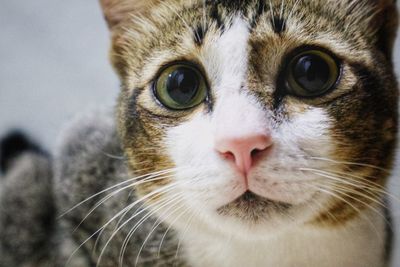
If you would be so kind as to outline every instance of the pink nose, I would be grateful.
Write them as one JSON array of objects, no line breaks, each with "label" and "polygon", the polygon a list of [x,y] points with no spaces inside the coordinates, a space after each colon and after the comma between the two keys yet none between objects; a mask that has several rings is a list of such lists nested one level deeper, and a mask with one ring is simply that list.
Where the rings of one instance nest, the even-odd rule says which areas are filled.
[{"label": "pink nose", "polygon": [[224,157],[228,159],[233,161],[240,172],[247,176],[250,170],[253,165],[256,158],[262,152],[267,150],[272,144],[272,140],[270,135],[259,134],[255,135],[233,138],[224,138],[217,140],[216,145],[216,150]]}]

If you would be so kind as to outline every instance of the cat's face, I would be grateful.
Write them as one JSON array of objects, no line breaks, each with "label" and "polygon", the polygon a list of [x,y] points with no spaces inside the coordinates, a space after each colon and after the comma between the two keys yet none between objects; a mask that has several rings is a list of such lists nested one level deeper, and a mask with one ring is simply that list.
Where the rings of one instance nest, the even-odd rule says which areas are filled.
[{"label": "cat's face", "polygon": [[[119,129],[129,163],[133,170],[142,175],[159,171],[159,176],[155,175],[137,186],[138,195],[150,195],[148,202],[166,220],[183,226],[189,223],[232,233],[256,234],[272,232],[296,224],[332,225],[345,223],[366,208],[379,207],[386,178],[391,165],[395,144],[397,124],[397,90],[390,60],[393,36],[396,28],[396,13],[392,1],[303,1],[299,0],[243,1],[164,1],[150,9],[141,2],[142,16],[130,10],[128,1],[105,1],[107,17],[113,27],[113,39],[112,60],[121,78],[123,88],[119,104]],[[176,206],[161,214],[171,202]]]}]

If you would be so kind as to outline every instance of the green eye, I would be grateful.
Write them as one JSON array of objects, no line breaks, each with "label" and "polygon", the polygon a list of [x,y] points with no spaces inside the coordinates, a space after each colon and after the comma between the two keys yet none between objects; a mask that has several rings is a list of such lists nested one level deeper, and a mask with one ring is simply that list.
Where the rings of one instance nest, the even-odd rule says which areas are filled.
[{"label": "green eye", "polygon": [[159,76],[155,84],[155,95],[162,104],[168,108],[178,110],[190,109],[200,104],[206,99],[207,93],[207,87],[206,82],[203,76],[196,68],[187,65],[179,64],[177,65],[173,65],[165,69]]},{"label": "green eye", "polygon": [[322,95],[332,89],[336,85],[340,75],[340,67],[335,59],[327,53],[317,50],[310,50],[302,53],[293,58],[290,62],[287,69],[286,78],[289,92],[295,95],[303,97],[310,97]]}]

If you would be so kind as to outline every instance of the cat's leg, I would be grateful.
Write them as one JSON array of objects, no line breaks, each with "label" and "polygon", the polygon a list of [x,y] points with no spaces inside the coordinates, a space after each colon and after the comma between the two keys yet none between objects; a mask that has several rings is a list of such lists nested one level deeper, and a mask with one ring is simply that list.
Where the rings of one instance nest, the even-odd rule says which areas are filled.
[{"label": "cat's leg", "polygon": [[42,258],[46,257],[48,242],[54,229],[54,218],[55,212],[52,191],[52,170],[50,157],[36,146],[30,142],[21,134],[14,133],[1,141],[1,152],[0,156],[3,175],[0,182],[0,266],[20,266],[24,264],[30,265]]},{"label": "cat's leg", "polygon": [[0,170],[3,174],[0,178],[0,267],[66,267],[90,267],[88,259],[80,252],[72,254],[76,246],[57,218],[57,214],[53,186],[53,171],[52,160],[50,156],[20,133],[14,133],[0,141]]}]

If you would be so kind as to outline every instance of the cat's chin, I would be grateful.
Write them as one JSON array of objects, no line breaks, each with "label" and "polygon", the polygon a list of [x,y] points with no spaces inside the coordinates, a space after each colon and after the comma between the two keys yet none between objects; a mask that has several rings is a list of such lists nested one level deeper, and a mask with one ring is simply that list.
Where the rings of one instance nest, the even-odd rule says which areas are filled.
[{"label": "cat's chin", "polygon": [[231,217],[247,224],[257,224],[262,223],[266,221],[270,221],[277,213],[284,214],[288,212],[293,206],[292,204],[280,202],[268,199],[258,195],[250,191],[247,191],[231,202],[221,207],[217,210],[218,214],[225,217]]},{"label": "cat's chin", "polygon": [[249,239],[253,240],[258,239],[267,239],[294,227],[305,223],[317,213],[318,207],[311,204],[313,203],[297,203],[297,204],[281,202],[260,196],[250,191],[246,191],[244,194],[227,204],[217,209],[213,225],[218,225],[217,230],[230,236],[242,239]]}]

